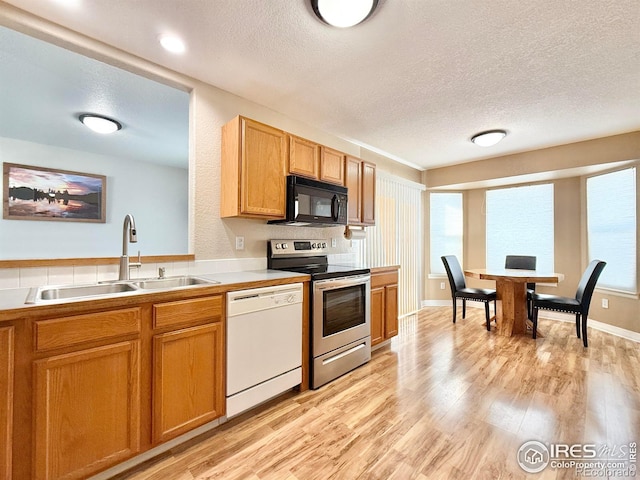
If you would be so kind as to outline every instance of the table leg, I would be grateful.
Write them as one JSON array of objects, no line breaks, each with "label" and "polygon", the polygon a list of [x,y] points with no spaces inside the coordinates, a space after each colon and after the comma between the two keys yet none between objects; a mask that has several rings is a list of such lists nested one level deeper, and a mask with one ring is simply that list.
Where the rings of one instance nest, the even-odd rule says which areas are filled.
[{"label": "table leg", "polygon": [[515,334],[526,334],[526,329],[527,312],[526,303],[526,284],[522,282],[515,282],[507,280],[496,280],[497,302],[497,330],[498,334],[506,336],[511,336]]}]

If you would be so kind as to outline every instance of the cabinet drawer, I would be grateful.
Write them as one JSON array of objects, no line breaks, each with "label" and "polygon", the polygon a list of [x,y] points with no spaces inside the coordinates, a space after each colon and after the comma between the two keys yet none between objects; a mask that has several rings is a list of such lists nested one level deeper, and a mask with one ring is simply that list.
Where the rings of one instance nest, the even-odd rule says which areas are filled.
[{"label": "cabinet drawer", "polygon": [[154,315],[154,328],[157,329],[170,326],[194,323],[205,320],[212,321],[222,321],[222,295],[217,295],[198,299],[178,301],[154,305],[153,309]]},{"label": "cabinet drawer", "polygon": [[57,348],[67,347],[91,341],[98,341],[120,336],[139,333],[141,329],[140,322],[141,316],[139,307],[73,316],[55,319],[36,321],[34,330],[36,351],[44,351]]},{"label": "cabinet drawer", "polygon": [[387,273],[371,275],[371,288],[374,288],[387,285],[398,284],[398,272],[393,272],[391,273]]}]

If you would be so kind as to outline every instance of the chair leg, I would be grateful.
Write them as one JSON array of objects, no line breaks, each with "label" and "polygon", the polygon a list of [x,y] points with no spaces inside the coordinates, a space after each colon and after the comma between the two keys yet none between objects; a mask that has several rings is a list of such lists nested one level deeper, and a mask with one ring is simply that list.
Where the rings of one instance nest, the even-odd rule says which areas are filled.
[{"label": "chair leg", "polygon": [[582,334],[583,344],[586,349],[588,347],[587,334],[587,315],[583,313],[582,318]]},{"label": "chair leg", "polygon": [[462,301],[463,308],[462,313],[462,318],[465,319],[466,317],[466,299],[463,298]]},{"label": "chair leg", "polygon": [[491,331],[490,319],[489,306],[489,302],[487,301],[488,302],[484,302],[485,307],[486,323],[486,327],[488,331]]},{"label": "chair leg", "polygon": [[494,321],[497,325],[497,300],[494,300]]},{"label": "chair leg", "polygon": [[537,334],[537,329],[538,313],[538,309],[534,307],[533,308],[533,312],[532,323],[533,321],[532,330],[532,338],[536,340]]},{"label": "chair leg", "polygon": [[456,321],[456,309],[457,307],[456,302],[456,298],[454,295],[453,300],[453,322],[455,325]]},{"label": "chair leg", "polygon": [[581,338],[580,327],[580,314],[576,314],[576,321],[575,319],[576,326],[576,330],[577,338]]}]

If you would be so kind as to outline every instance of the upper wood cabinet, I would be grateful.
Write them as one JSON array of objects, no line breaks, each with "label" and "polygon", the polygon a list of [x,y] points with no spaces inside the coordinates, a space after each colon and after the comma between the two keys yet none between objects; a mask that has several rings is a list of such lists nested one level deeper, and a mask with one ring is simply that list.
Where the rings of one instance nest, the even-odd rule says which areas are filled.
[{"label": "upper wood cabinet", "polygon": [[221,196],[220,211],[221,217],[233,217],[237,216],[261,218],[283,218],[285,214],[286,170],[288,150],[286,132],[255,121],[239,116],[222,127],[221,188]]},{"label": "upper wood cabinet", "polygon": [[345,185],[348,189],[348,221],[349,225],[375,225],[375,196],[376,168],[375,164],[361,160],[355,157],[350,156],[346,156],[345,165]]},{"label": "upper wood cabinet", "polygon": [[320,150],[320,146],[314,142],[292,135],[288,135],[289,139],[289,165],[288,170],[289,174],[304,176],[315,179],[319,179]]},{"label": "upper wood cabinet", "polygon": [[0,328],[0,478],[10,479],[12,474],[12,430],[13,408],[14,361],[14,326]]},{"label": "upper wood cabinet", "polygon": [[344,185],[344,175],[345,155],[337,150],[322,146],[321,148],[320,165],[320,180],[341,185]]},{"label": "upper wood cabinet", "polygon": [[299,175],[326,182],[340,185],[344,185],[344,166],[345,156],[342,152],[320,145],[308,140],[292,135],[288,135],[289,139],[289,154],[288,173],[294,175]]},{"label": "upper wood cabinet", "polygon": [[361,195],[362,209],[362,223],[365,225],[375,225],[375,200],[376,192],[375,188],[376,182],[376,167],[373,163],[362,161],[362,191]]}]

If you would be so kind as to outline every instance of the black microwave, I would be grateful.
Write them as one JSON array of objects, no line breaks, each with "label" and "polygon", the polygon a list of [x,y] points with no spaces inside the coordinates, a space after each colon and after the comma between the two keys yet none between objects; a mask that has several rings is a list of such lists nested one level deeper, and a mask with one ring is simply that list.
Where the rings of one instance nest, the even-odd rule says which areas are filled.
[{"label": "black microwave", "polygon": [[286,190],[286,218],[282,220],[272,220],[267,223],[276,224],[307,226],[347,225],[347,195],[348,191],[346,187],[318,181],[298,176],[291,175],[287,177]]}]

